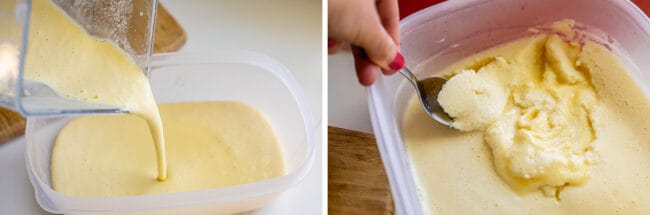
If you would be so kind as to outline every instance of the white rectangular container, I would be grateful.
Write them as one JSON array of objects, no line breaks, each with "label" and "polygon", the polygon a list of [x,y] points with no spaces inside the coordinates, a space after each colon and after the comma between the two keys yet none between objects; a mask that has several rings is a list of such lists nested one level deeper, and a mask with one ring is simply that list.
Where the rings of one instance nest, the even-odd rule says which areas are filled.
[{"label": "white rectangular container", "polygon": [[[422,10],[409,16],[401,21],[401,48],[408,66],[414,69],[417,76],[421,78],[435,75],[437,71],[460,59],[490,47],[531,34],[529,28],[569,18],[589,27],[585,30],[598,36],[612,47],[630,74],[647,94],[650,81],[650,19],[630,1],[609,0],[600,1],[586,0],[543,0],[495,0],[491,1],[475,0],[464,1],[448,1]],[[397,214],[419,214],[428,213],[422,202],[401,134],[401,124],[408,101],[415,92],[403,77],[399,75],[381,77],[369,90],[369,107],[374,131],[385,167],[388,174]]]},{"label": "white rectangular container", "polygon": [[35,192],[36,199],[41,207],[49,212],[71,214],[109,213],[200,214],[229,214],[257,209],[267,204],[280,193],[298,184],[307,174],[314,159],[314,123],[305,98],[296,81],[283,65],[264,55],[241,51],[224,51],[207,55],[177,54],[154,55],[151,64],[150,78],[151,86],[157,101],[161,103],[201,101],[237,101],[246,103],[258,109],[267,117],[279,139],[285,160],[285,176],[256,182],[228,187],[196,191],[156,195],[100,198],[82,198],[67,196],[52,189],[50,178],[50,156],[55,139],[60,129],[75,116],[71,116],[28,119],[26,134],[26,162],[30,180]]}]

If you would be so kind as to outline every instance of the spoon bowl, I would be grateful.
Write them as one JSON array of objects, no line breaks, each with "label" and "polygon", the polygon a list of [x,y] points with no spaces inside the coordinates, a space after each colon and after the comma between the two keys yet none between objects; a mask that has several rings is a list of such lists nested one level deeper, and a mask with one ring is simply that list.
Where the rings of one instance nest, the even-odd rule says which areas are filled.
[{"label": "spoon bowl", "polygon": [[440,105],[438,101],[438,95],[444,84],[446,83],[447,79],[439,77],[430,77],[425,79],[419,80],[417,78],[411,71],[408,67],[405,66],[398,72],[402,75],[415,87],[417,95],[419,99],[421,104],[428,115],[436,121],[444,125],[451,127],[453,120],[443,109]]}]

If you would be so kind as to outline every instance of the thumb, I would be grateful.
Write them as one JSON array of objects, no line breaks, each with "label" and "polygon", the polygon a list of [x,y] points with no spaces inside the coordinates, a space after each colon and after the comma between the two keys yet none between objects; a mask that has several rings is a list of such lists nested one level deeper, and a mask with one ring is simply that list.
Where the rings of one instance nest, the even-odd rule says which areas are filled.
[{"label": "thumb", "polygon": [[398,46],[381,23],[381,22],[378,16],[376,19],[370,20],[366,23],[361,25],[355,37],[351,39],[350,43],[360,46],[366,53],[371,62],[388,71],[395,71],[401,69],[404,65],[404,58],[400,52]]}]

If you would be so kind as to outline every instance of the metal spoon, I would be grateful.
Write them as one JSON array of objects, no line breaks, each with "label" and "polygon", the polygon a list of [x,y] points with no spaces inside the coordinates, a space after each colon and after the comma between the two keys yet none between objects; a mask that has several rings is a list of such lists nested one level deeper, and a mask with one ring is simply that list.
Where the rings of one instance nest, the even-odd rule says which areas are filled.
[{"label": "metal spoon", "polygon": [[410,69],[405,66],[398,72],[401,74],[416,88],[416,91],[420,101],[424,109],[431,118],[444,125],[451,127],[453,120],[442,108],[438,102],[437,98],[439,93],[442,88],[443,84],[448,80],[440,77],[432,77],[421,80],[418,80],[416,76],[410,71]]}]

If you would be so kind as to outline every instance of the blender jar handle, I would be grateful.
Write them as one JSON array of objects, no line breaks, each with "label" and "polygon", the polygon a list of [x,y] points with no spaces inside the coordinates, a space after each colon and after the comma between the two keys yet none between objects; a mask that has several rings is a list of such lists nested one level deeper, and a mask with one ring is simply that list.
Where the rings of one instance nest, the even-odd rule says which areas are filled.
[{"label": "blender jar handle", "polygon": [[30,0],[3,0],[0,4],[0,105],[15,110],[20,110],[19,100],[21,96],[21,78],[19,74],[22,70],[22,66],[25,52],[29,24],[29,13],[31,2]]}]

